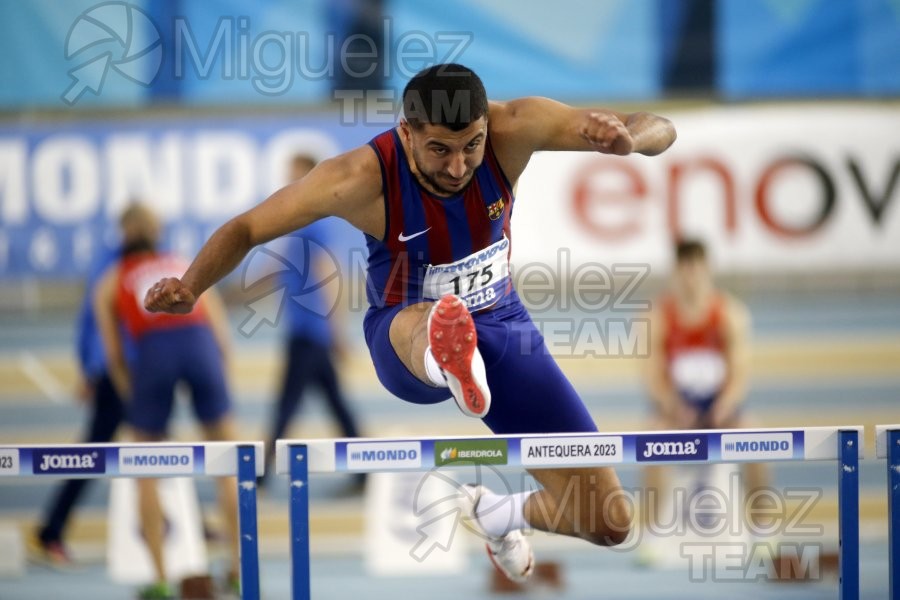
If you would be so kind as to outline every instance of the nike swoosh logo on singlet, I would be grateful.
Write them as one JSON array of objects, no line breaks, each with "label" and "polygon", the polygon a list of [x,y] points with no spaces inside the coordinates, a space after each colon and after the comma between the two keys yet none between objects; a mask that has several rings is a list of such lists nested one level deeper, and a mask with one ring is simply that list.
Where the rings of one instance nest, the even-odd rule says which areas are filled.
[{"label": "nike swoosh logo on singlet", "polygon": [[424,234],[432,228],[430,227],[426,229],[408,236],[404,235],[402,232],[399,234],[398,239],[401,242],[405,242]]}]

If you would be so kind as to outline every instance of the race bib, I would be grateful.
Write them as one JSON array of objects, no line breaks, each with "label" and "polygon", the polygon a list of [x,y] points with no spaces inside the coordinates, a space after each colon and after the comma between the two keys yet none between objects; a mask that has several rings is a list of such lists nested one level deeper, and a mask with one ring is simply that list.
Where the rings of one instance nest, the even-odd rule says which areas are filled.
[{"label": "race bib", "polygon": [[672,380],[676,387],[687,395],[695,397],[704,397],[715,396],[725,383],[727,376],[727,367],[724,356],[718,350],[704,349],[695,349],[677,353],[670,366],[670,372]]},{"label": "race bib", "polygon": [[461,297],[472,311],[489,307],[498,301],[504,294],[509,283],[509,265],[508,260],[509,240],[505,237],[492,245],[469,256],[449,264],[437,265],[428,265],[424,281],[424,295],[429,299],[436,300],[447,294],[453,294]]}]

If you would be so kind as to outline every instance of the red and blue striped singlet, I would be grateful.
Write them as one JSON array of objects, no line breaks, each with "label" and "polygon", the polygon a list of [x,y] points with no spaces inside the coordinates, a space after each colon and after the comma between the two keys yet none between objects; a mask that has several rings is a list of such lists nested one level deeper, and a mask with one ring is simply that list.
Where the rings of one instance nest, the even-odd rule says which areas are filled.
[{"label": "red and blue striped singlet", "polygon": [[376,308],[436,299],[448,293],[460,295],[472,311],[488,308],[510,292],[509,258],[511,253],[510,221],[514,199],[512,188],[499,165],[488,137],[483,161],[464,190],[451,197],[438,197],[427,190],[417,181],[395,128],[377,136],[368,143],[375,151],[381,164],[386,220],[386,233],[382,240],[366,235],[369,252],[367,290],[368,302]]}]

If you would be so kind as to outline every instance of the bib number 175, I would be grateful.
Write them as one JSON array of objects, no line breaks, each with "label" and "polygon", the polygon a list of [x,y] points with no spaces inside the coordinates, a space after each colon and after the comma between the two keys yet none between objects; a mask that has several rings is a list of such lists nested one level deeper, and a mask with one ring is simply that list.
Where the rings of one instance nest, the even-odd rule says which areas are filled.
[{"label": "bib number 175", "polygon": [[450,279],[454,289],[454,294],[458,296],[475,291],[476,289],[486,287],[492,282],[493,278],[492,266],[489,264],[483,267],[480,271],[476,271],[465,274],[465,277],[458,275]]},{"label": "bib number 175", "polygon": [[453,263],[429,266],[425,274],[424,287],[427,297],[435,300],[447,294],[453,294],[463,299],[470,310],[482,309],[492,305],[502,296],[509,282],[509,274],[508,253],[509,241],[505,237],[490,246]]}]

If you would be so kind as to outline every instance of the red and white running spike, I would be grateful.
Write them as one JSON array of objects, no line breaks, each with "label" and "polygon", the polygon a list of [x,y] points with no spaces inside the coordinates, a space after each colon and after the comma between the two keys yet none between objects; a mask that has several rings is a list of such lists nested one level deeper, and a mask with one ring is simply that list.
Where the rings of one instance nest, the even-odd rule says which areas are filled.
[{"label": "red and white running spike", "polygon": [[491,397],[488,387],[484,362],[477,348],[477,335],[474,321],[463,300],[453,295],[446,295],[434,304],[428,318],[428,333],[431,352],[446,378],[450,391],[463,413],[471,417],[482,418],[489,412]]}]

